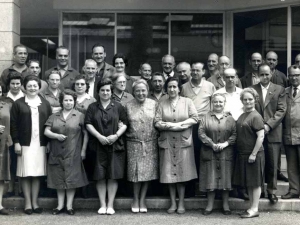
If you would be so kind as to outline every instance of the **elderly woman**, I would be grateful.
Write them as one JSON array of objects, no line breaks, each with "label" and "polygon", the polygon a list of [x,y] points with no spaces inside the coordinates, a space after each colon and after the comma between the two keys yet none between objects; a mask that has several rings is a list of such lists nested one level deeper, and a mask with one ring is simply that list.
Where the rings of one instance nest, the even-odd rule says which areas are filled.
[{"label": "elderly woman", "polygon": [[156,109],[156,101],[147,98],[149,89],[147,82],[142,79],[133,83],[133,92],[135,99],[127,103],[125,107],[128,119],[128,128],[126,133],[127,155],[128,160],[127,163],[127,180],[133,182],[134,193],[134,197],[131,211],[135,213],[140,212],[147,212],[147,207],[145,203],[145,199],[149,183],[152,180],[158,179],[158,148],[157,143],[158,133],[154,126],[154,121]]},{"label": "elderly woman", "polygon": [[48,88],[43,92],[39,94],[50,103],[52,109],[52,113],[55,113],[60,111],[61,110],[61,106],[59,102],[59,98],[61,91],[59,88],[60,83],[61,79],[61,75],[59,71],[58,70],[55,70],[51,71],[47,79],[48,84]]},{"label": "elderly woman", "polygon": [[96,102],[96,99],[88,94],[89,90],[89,84],[87,80],[85,75],[77,75],[75,78],[73,86],[73,90],[76,92],[77,98],[75,109],[84,114],[86,113],[88,106],[92,103]]},{"label": "elderly woman", "polygon": [[[0,156],[1,154],[0,161],[0,215],[7,215],[9,214],[8,210],[5,209],[2,204],[2,200],[4,188],[4,181],[6,181],[10,180],[10,155],[9,148],[12,144],[12,142],[10,134],[10,112],[11,104],[9,104],[3,101],[3,98],[1,98],[0,103],[0,112],[1,116],[0,125]],[[0,88],[0,96],[2,96],[2,90],[3,85],[1,83]]]},{"label": "elderly woman", "polygon": [[[155,125],[160,131],[160,135],[158,142],[160,149],[159,153],[160,159],[160,183],[169,183],[169,187],[171,202],[171,207],[166,211],[169,213],[173,213],[177,210],[178,215],[179,214],[185,213],[184,201],[185,187],[185,182],[197,178],[193,146],[192,133],[192,125],[196,124],[198,120],[196,109],[191,99],[186,98],[179,96],[180,86],[178,78],[171,77],[167,80],[165,85],[169,98],[165,99],[161,101],[157,110],[155,120]],[[178,209],[176,202],[176,187],[178,192],[179,198]]]},{"label": "elderly woman", "polygon": [[[118,186],[117,180],[124,178],[125,162],[125,153],[124,142],[122,136],[127,128],[127,119],[124,107],[119,103],[111,100],[112,92],[112,83],[109,81],[105,82],[98,82],[97,89],[100,98],[99,102],[92,103],[89,107],[86,113],[85,120],[86,127],[90,134],[89,147],[91,149],[95,149],[97,155],[96,159],[96,163],[94,171],[94,178],[97,182],[96,186],[100,202],[100,209],[98,210],[98,214],[107,214],[111,215],[115,213],[113,205]],[[108,192],[108,201],[106,205],[106,192]]]},{"label": "elderly woman", "polygon": [[112,99],[116,101],[121,103],[124,106],[130,101],[135,98],[129,93],[125,92],[127,80],[125,74],[121,74],[121,75],[114,74],[111,78],[113,83],[113,92]]},{"label": "elderly woman", "polygon": [[50,116],[46,123],[45,135],[51,139],[50,144],[50,152],[48,164],[48,188],[57,189],[58,202],[58,206],[53,210],[52,214],[56,215],[62,212],[64,207],[65,194],[67,197],[67,213],[70,215],[74,215],[73,202],[76,188],[84,186],[88,184],[88,181],[83,167],[82,160],[85,159],[86,151],[88,140],[87,132],[84,126],[84,114],[81,113],[74,109],[76,102],[76,94],[72,91],[66,88],[60,95],[59,99],[62,109],[61,111]]},{"label": "elderly woman", "polygon": [[125,75],[126,79],[126,92],[132,94],[132,85],[135,80],[128,75],[127,75],[125,70],[128,65],[128,60],[126,56],[122,53],[118,53],[114,55],[112,64],[115,68],[116,69],[115,74],[120,75]]},{"label": "elderly woman", "polygon": [[264,184],[264,167],[265,163],[262,143],[264,138],[264,122],[262,117],[255,109],[255,104],[258,100],[259,97],[257,92],[251,88],[246,88],[241,93],[240,98],[244,106],[244,113],[239,118],[237,122],[237,154],[233,179],[233,184],[243,188],[247,188],[250,201],[250,208],[241,215],[242,218],[247,218],[258,217],[259,215],[258,209],[261,192],[261,188]]},{"label": "elderly woman", "polygon": [[27,214],[38,213],[42,213],[43,209],[38,206],[38,196],[40,185],[40,181],[39,177],[46,176],[46,148],[47,140],[43,133],[45,123],[51,114],[51,106],[45,99],[38,96],[39,89],[41,88],[41,83],[39,78],[33,75],[27,75],[24,80],[24,88],[27,94],[13,103],[11,111],[11,134],[14,145],[15,151],[18,156],[17,161],[17,176],[21,178],[22,187],[25,199],[25,208],[24,212]]},{"label": "elderly woman", "polygon": [[224,108],[226,101],[224,94],[214,94],[212,97],[212,111],[205,115],[201,120],[199,126],[199,137],[203,144],[200,151],[201,157],[201,170],[199,174],[200,191],[207,192],[208,200],[208,204],[203,214],[208,215],[212,212],[214,203],[215,194],[215,190],[219,190],[222,191],[223,205],[223,215],[230,215],[231,213],[228,202],[229,192],[232,188],[231,180],[233,171],[234,148],[233,146],[236,140],[236,126],[235,121],[231,115],[224,112]]}]

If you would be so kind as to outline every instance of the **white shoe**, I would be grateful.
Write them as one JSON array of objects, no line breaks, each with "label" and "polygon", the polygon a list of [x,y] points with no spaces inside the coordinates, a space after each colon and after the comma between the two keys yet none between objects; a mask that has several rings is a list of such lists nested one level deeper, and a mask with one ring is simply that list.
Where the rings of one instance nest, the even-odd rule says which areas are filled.
[{"label": "white shoe", "polygon": [[141,210],[139,208],[131,208],[132,213],[137,213]]},{"label": "white shoe", "polygon": [[103,207],[102,207],[98,210],[98,214],[103,215],[107,213],[107,209]]},{"label": "white shoe", "polygon": [[147,213],[147,208],[140,208],[139,212],[140,211],[142,213]]},{"label": "white shoe", "polygon": [[112,208],[107,208],[106,214],[111,215],[115,214],[115,210]]}]

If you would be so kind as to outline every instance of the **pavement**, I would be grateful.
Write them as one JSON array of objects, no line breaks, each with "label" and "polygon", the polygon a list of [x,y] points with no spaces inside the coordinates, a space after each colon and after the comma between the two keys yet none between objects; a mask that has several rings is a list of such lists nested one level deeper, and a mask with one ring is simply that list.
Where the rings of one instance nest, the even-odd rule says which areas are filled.
[{"label": "pavement", "polygon": [[270,212],[266,211],[260,212],[260,217],[249,219],[241,219],[238,214],[240,211],[233,211],[233,214],[229,216],[224,216],[221,212],[216,210],[210,216],[204,216],[201,214],[201,210],[188,210],[184,215],[172,214],[167,214],[165,210],[150,210],[146,213],[133,214],[128,210],[116,210],[116,214],[112,215],[98,215],[96,210],[78,209],[73,217],[67,214],[53,215],[51,213],[52,211],[48,209],[42,214],[25,215],[21,209],[11,209],[10,215],[6,216],[0,215],[0,224],[3,225],[75,225],[92,225],[96,224],[115,225],[137,225],[162,225],[179,225],[183,224],[212,225],[270,225],[300,225],[300,213],[291,211],[274,211]]}]

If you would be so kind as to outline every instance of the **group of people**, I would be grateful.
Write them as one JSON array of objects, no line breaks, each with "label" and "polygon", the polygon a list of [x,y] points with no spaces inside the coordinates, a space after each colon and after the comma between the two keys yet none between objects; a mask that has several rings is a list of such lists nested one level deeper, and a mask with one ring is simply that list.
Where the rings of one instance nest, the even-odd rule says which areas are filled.
[{"label": "group of people", "polygon": [[[17,45],[14,49],[14,64],[1,74],[0,124],[1,141],[0,156],[0,214],[7,215],[8,211],[2,206],[4,181],[11,180],[6,197],[13,196],[15,179],[18,177],[25,200],[24,212],[29,215],[33,213],[42,214],[43,210],[38,203],[38,197],[40,186],[40,177],[47,176],[47,187],[57,190],[58,205],[51,213],[56,215],[65,211],[70,215],[74,215],[73,202],[76,189],[88,185],[90,179],[95,181],[100,203],[98,214],[115,214],[114,201],[118,187],[118,181],[125,178],[133,184],[133,201],[131,207],[133,213],[147,213],[146,196],[150,182],[158,179],[161,184],[168,184],[171,203],[168,213],[185,214],[185,189],[187,182],[199,178],[199,191],[207,193],[208,203],[202,215],[212,214],[216,193],[221,193],[223,201],[223,215],[231,215],[228,201],[230,192],[236,187],[240,197],[250,200],[250,208],[241,214],[241,218],[250,218],[259,216],[259,197],[266,195],[262,192],[266,179],[267,187],[267,197],[273,205],[279,200],[276,195],[277,179],[288,180],[280,172],[280,152],[284,146],[287,157],[290,190],[282,199],[299,198],[300,178],[299,148],[300,116],[297,112],[300,107],[300,67],[296,64],[288,68],[288,78],[276,68],[278,58],[275,52],[267,52],[265,63],[260,53],[253,53],[249,61],[253,71],[239,79],[236,70],[231,66],[229,57],[210,54],[207,61],[207,70],[204,69],[204,63],[196,62],[191,65],[186,62],[181,62],[175,67],[175,59],[171,54],[162,57],[162,72],[153,73],[150,63],[141,64],[139,70],[141,79],[134,79],[125,73],[128,61],[125,55],[120,53],[114,55],[112,66],[105,62],[106,54],[104,46],[97,44],[92,47],[92,58],[86,60],[81,74],[68,65],[69,50],[62,46],[56,49],[57,66],[40,75],[41,70],[39,61],[31,60],[26,64],[28,53],[25,46]],[[294,60],[299,64],[300,54]],[[176,191],[180,199],[177,204]],[[89,153],[94,155],[90,158],[86,158]]]}]

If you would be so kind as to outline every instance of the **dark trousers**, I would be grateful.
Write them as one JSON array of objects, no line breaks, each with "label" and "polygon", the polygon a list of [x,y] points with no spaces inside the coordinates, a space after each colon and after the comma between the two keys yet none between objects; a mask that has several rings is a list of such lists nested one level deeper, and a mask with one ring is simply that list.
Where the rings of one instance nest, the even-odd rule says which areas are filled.
[{"label": "dark trousers", "polygon": [[287,160],[287,169],[289,181],[289,192],[298,195],[300,190],[300,145],[285,145],[286,156]]},{"label": "dark trousers", "polygon": [[265,156],[265,171],[267,187],[267,193],[270,194],[275,194],[277,189],[277,178],[278,160],[279,156],[280,158],[280,153],[281,143],[272,143],[267,140],[267,138],[265,138],[263,145],[264,146]]}]

